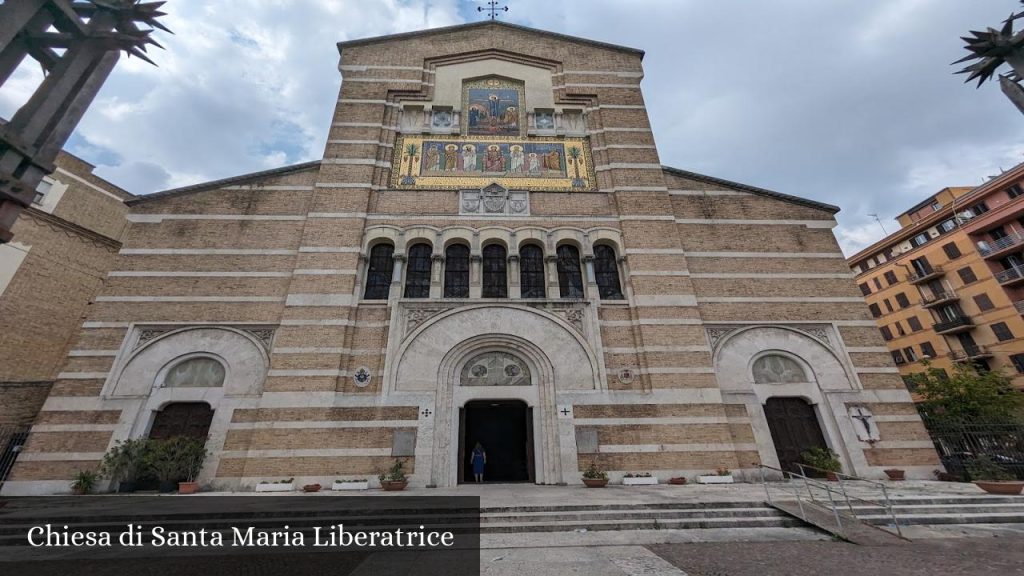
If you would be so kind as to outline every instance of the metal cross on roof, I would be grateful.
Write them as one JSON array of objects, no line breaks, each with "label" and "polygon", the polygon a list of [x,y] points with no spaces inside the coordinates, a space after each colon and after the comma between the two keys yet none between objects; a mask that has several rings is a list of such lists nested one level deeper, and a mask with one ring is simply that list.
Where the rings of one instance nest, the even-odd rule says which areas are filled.
[{"label": "metal cross on roof", "polygon": [[490,0],[492,1],[487,2],[488,6],[487,8],[482,7],[478,7],[478,12],[490,12],[489,16],[492,21],[496,19],[497,12],[502,11],[506,12],[509,10],[508,6],[498,6],[499,2],[495,0]]}]

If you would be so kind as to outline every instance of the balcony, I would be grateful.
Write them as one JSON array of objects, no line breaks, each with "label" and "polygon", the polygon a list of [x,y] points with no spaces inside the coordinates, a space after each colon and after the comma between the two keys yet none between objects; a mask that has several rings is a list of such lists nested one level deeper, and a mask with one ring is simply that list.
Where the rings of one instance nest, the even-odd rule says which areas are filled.
[{"label": "balcony", "polygon": [[988,242],[978,242],[978,248],[979,254],[986,259],[998,258],[1008,253],[1024,248],[1024,235],[1017,233],[1013,233],[1000,239]]},{"label": "balcony", "polygon": [[963,351],[953,351],[947,356],[954,362],[964,362],[993,357],[993,354],[984,346],[979,345],[975,346],[966,346]]},{"label": "balcony", "polygon": [[1024,282],[1024,266],[1017,266],[1001,271],[994,276],[999,284],[1005,286],[1011,286],[1019,283]]},{"label": "balcony", "polygon": [[952,290],[941,291],[930,295],[926,295],[922,294],[922,298],[921,303],[923,308],[929,308],[944,304],[950,303],[958,300],[959,296]]},{"label": "balcony", "polygon": [[968,316],[962,316],[957,318],[937,323],[933,325],[933,330],[939,335],[952,334],[969,331],[974,328],[974,323]]},{"label": "balcony", "polygon": [[916,270],[908,276],[907,280],[912,284],[920,284],[939,277],[944,274],[943,268],[941,266],[937,266],[927,271]]}]

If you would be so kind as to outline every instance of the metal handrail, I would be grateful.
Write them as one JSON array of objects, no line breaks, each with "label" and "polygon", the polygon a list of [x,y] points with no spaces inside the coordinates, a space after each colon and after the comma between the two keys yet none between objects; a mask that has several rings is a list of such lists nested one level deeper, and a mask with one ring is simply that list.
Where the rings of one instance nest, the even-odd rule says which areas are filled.
[{"label": "metal handrail", "polygon": [[[781,473],[785,479],[801,478],[810,498],[811,502],[818,503],[811,488],[813,486],[824,490],[828,496],[829,502],[829,507],[833,513],[838,527],[842,530],[842,524],[833,493],[842,495],[847,508],[855,519],[860,520],[858,515],[852,504],[851,500],[858,501],[874,507],[882,508],[887,512],[891,519],[898,535],[902,536],[902,530],[900,526],[885,484],[877,481],[839,472],[832,472],[837,477],[839,490],[832,488],[828,482],[822,482],[806,475],[805,468],[821,472],[831,472],[826,470],[800,463],[795,463],[801,470],[800,474],[769,466],[758,464],[761,471],[762,481],[768,497],[768,504],[772,503],[770,491],[765,473],[765,469],[777,471]],[[880,488],[882,495],[882,501],[875,501],[848,494],[843,478],[861,482]],[[798,504],[802,517],[806,520],[801,499],[798,490],[794,488],[793,492]]]}]

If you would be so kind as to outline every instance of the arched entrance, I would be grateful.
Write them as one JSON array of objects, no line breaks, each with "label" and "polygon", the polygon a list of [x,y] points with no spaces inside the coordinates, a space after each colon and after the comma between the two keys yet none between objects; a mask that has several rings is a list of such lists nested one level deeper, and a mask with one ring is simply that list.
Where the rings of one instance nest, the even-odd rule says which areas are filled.
[{"label": "arched entrance", "polygon": [[814,448],[828,448],[825,440],[814,407],[805,400],[797,397],[772,397],[767,400],[764,406],[764,411],[780,466],[784,470],[800,473],[800,469],[795,464],[802,461],[800,456],[804,451]]},{"label": "arched entrance", "polygon": [[474,482],[472,460],[472,454],[476,444],[480,443],[486,454],[486,464],[484,470],[484,482],[534,482],[533,439],[533,411],[525,402],[517,400],[476,400],[468,402],[460,410],[459,483],[469,483]]},{"label": "arched entrance", "polygon": [[206,402],[180,402],[167,405],[157,412],[149,433],[149,439],[160,440],[179,436],[206,440],[215,411]]}]

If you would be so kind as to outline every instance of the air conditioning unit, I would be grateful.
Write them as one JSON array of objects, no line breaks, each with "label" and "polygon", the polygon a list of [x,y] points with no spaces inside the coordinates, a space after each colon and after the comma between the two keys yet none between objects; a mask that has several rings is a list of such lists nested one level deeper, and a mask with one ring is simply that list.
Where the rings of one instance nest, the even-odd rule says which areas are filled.
[{"label": "air conditioning unit", "polygon": [[967,221],[972,219],[976,216],[973,212],[969,211],[965,211],[958,214],[957,215],[958,220],[963,221]]}]

